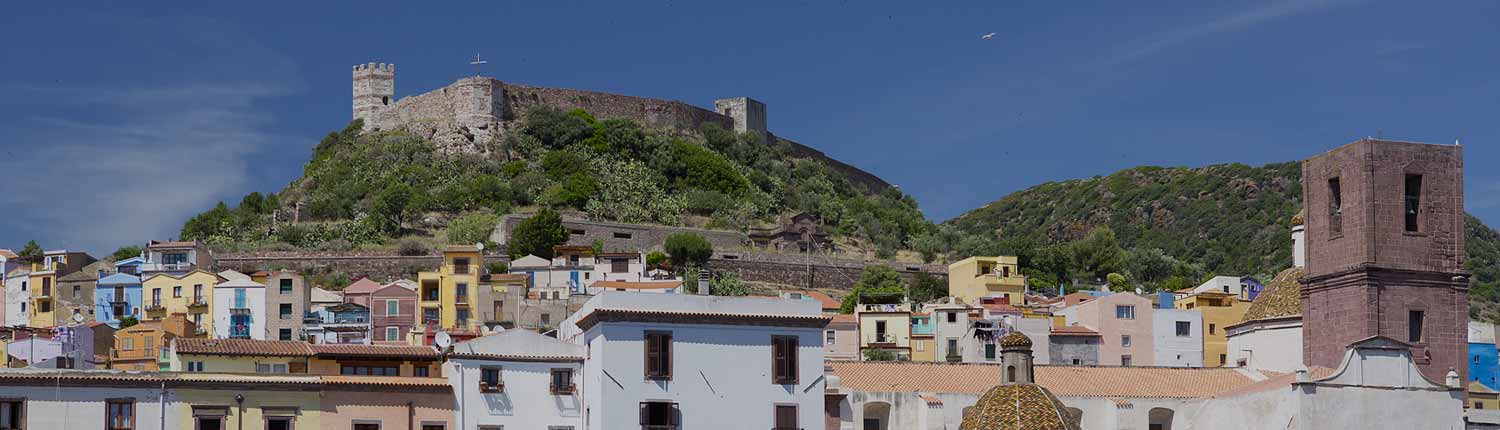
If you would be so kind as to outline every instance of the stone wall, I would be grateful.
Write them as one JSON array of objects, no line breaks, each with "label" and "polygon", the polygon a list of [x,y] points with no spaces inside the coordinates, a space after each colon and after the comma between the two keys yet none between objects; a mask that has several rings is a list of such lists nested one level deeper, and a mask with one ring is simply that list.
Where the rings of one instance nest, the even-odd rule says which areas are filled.
[{"label": "stone wall", "polygon": [[890,184],[875,175],[827,156],[822,152],[805,145],[783,138],[775,137],[791,145],[793,156],[816,159],[822,161],[835,171],[843,173],[853,182],[867,187],[872,192],[879,192],[891,186]]},{"label": "stone wall", "polygon": [[[606,252],[622,251],[626,252],[659,250],[669,235],[680,232],[692,232],[704,237],[717,249],[742,248],[749,240],[745,234],[733,231],[701,229],[695,228],[593,221],[567,215],[563,219],[563,226],[571,232],[567,245],[592,245],[595,240],[601,241]],[[530,215],[510,214],[505,216],[490,237],[492,242],[504,244],[508,242],[509,231]]]},{"label": "stone wall", "polygon": [[613,117],[628,118],[654,127],[684,130],[699,130],[704,123],[715,123],[726,129],[732,129],[735,125],[730,117],[681,102],[580,90],[536,87],[504,83],[504,100],[509,114],[503,118],[508,121],[517,120],[533,107],[548,106],[566,110],[581,108],[600,120]]},{"label": "stone wall", "polygon": [[1095,366],[1099,364],[1099,349],[1100,337],[1090,336],[1049,336],[1049,363],[1056,365],[1073,365],[1072,360],[1079,360],[1078,365]]},{"label": "stone wall", "polygon": [[[374,255],[345,253],[303,252],[264,252],[260,253],[230,253],[215,255],[215,271],[234,270],[244,273],[281,268],[292,269],[304,274],[335,271],[357,276],[366,276],[378,281],[387,282],[399,279],[414,279],[417,271],[435,270],[441,263],[443,258],[437,255],[423,256]],[[494,259],[506,260],[497,256],[491,256],[486,261]]]}]

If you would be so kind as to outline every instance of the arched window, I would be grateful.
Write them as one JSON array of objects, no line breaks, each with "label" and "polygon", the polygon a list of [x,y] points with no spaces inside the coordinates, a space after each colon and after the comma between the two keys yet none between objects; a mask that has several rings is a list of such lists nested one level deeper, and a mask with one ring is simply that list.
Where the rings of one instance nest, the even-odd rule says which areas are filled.
[{"label": "arched window", "polygon": [[1017,382],[1016,367],[1013,365],[1009,365],[1006,369],[1007,374],[1007,378],[1005,382],[1013,382],[1011,383]]}]

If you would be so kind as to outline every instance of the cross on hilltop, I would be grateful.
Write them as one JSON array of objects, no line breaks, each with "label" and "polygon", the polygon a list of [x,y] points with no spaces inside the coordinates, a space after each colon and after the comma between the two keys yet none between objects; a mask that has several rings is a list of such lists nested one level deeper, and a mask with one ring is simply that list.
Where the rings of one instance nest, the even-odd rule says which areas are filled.
[{"label": "cross on hilltop", "polygon": [[480,67],[485,64],[489,61],[481,59],[477,52],[474,60],[468,63],[475,66],[476,70],[476,77],[481,75],[480,71]]}]

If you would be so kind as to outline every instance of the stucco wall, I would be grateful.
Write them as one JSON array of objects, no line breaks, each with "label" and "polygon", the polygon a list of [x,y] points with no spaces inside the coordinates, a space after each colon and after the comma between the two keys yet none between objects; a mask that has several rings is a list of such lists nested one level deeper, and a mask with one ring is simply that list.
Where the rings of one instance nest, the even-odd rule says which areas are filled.
[{"label": "stucco wall", "polygon": [[321,405],[323,411],[319,420],[322,429],[352,429],[355,422],[375,422],[381,424],[381,429],[406,429],[410,420],[418,430],[425,423],[433,424],[442,423],[448,429],[457,429],[453,407],[455,396],[451,393],[437,393],[407,392],[391,393],[379,391],[329,391],[322,392]]},{"label": "stucco wall", "polygon": [[[1124,294],[1116,293],[1077,305],[1069,314],[1068,323],[1077,322],[1101,333],[1101,342],[1099,352],[1099,365],[1121,365],[1122,355],[1131,354],[1133,365],[1150,365],[1154,364],[1153,310],[1151,301],[1133,294]],[[1116,306],[1134,306],[1134,319],[1117,319]],[[1129,335],[1131,339],[1131,346],[1127,347],[1122,346],[1122,335]]]},{"label": "stucco wall", "polygon": [[[462,359],[448,361],[445,367],[450,383],[455,389],[455,401],[458,406],[456,419],[466,428],[494,425],[520,429],[546,429],[550,426],[569,426],[583,428],[581,395],[555,395],[550,392],[551,370],[555,368],[565,368],[574,370],[573,382],[580,390],[584,389],[581,363],[555,362],[522,362]],[[478,385],[481,369],[487,366],[499,366],[504,390],[500,392],[480,392]]]},{"label": "stucco wall", "polygon": [[[1192,310],[1156,309],[1153,312],[1153,320],[1155,365],[1177,367],[1203,367],[1203,325],[1201,313]],[[1178,335],[1176,328],[1177,322],[1187,322],[1190,326],[1187,335]]]},{"label": "stucco wall", "polygon": [[[320,402],[321,393],[316,391],[273,391],[261,389],[251,390],[226,388],[224,389],[180,389],[172,390],[173,397],[168,407],[168,426],[172,429],[196,429],[192,406],[228,406],[228,414],[224,420],[224,429],[237,429],[242,421],[245,429],[265,428],[265,417],[262,407],[285,408],[297,408],[297,414],[294,424],[294,429],[316,429],[323,428],[320,421],[322,406]],[[235,395],[244,395],[243,407],[239,407],[235,399]]]},{"label": "stucco wall", "polygon": [[1080,360],[1076,365],[1099,365],[1099,352],[1100,338],[1096,336],[1051,336],[1049,343],[1049,353],[1050,363],[1060,365],[1074,365],[1073,359]]},{"label": "stucco wall", "polygon": [[5,310],[4,321],[7,326],[24,326],[29,325],[30,319],[29,288],[29,276],[24,274],[6,279],[5,284]]},{"label": "stucco wall", "polygon": [[[106,415],[106,399],[117,398],[135,398],[136,429],[160,429],[161,412],[160,393],[158,388],[71,387],[42,386],[7,386],[0,390],[0,397],[25,397],[26,429],[89,429],[102,428]],[[176,418],[169,409],[168,420],[172,422]]]},{"label": "stucco wall", "polygon": [[1252,369],[1279,372],[1292,372],[1303,367],[1302,343],[1303,336],[1300,318],[1283,321],[1262,321],[1235,327],[1229,333],[1228,342],[1229,366],[1237,366],[1241,360],[1246,361],[1246,366]]},{"label": "stucco wall", "polygon": [[[245,306],[250,309],[248,333],[251,339],[266,339],[266,318],[277,314],[276,310],[266,308],[266,287],[245,287]],[[216,287],[212,299],[213,337],[222,339],[231,337],[232,328],[230,310],[234,306],[235,288],[230,287],[222,288]]]}]

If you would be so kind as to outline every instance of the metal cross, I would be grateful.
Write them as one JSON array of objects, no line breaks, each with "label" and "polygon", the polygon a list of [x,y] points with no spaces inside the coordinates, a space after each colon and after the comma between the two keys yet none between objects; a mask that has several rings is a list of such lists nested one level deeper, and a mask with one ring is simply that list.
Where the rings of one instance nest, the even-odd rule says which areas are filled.
[{"label": "metal cross", "polygon": [[480,54],[476,53],[475,59],[468,64],[475,65],[476,69],[476,77],[480,75],[480,66],[487,63],[487,60],[481,60],[479,55]]}]

